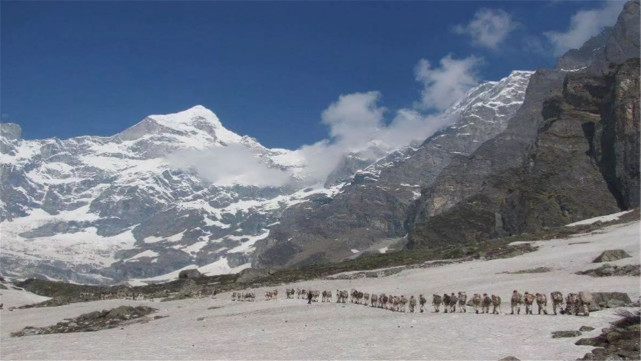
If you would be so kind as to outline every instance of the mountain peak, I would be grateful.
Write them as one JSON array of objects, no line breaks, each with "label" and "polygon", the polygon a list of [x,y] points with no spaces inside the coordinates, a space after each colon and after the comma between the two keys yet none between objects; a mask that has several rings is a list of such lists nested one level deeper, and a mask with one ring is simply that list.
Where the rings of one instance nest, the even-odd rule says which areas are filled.
[{"label": "mountain peak", "polygon": [[634,58],[639,56],[640,39],[639,28],[639,14],[640,0],[633,0],[626,3],[618,17],[617,21],[613,27],[607,27],[600,33],[591,38],[587,41],[578,49],[571,49],[558,59],[556,69],[568,71],[578,70],[586,68],[592,73],[602,75],[610,72],[609,65],[612,63],[620,64],[630,58]]},{"label": "mountain peak", "polygon": [[214,112],[207,108],[201,105],[197,105],[179,112],[162,115],[153,115],[147,116],[161,124],[172,128],[179,124],[187,124],[191,125],[195,123],[205,121],[211,124],[217,128],[223,128],[222,124]]},{"label": "mountain peak", "polygon": [[22,131],[21,127],[17,124],[13,123],[0,123],[0,137],[3,137],[10,140],[17,140],[21,139]]},{"label": "mountain peak", "polygon": [[243,137],[225,128],[214,112],[201,105],[197,105],[188,109],[175,113],[150,115],[135,125],[118,134],[121,139],[131,140],[136,139],[152,133],[159,134],[172,134],[190,138],[190,143],[197,148],[205,148],[217,143],[224,145],[232,143],[239,143]]}]

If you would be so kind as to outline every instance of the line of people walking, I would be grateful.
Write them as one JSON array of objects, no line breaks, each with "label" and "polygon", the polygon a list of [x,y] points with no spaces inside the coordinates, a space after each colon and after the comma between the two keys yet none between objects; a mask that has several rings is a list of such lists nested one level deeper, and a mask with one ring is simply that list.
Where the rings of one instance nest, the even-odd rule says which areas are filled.
[{"label": "line of people walking", "polygon": [[[413,294],[408,298],[404,295],[399,296],[383,293],[377,294],[364,292],[354,289],[350,291],[344,290],[336,290],[336,303],[343,303],[347,302],[385,309],[397,312],[413,312],[417,311],[423,313],[426,309],[427,300],[422,293],[416,298]],[[470,305],[476,314],[501,314],[502,297],[494,294],[476,293],[469,299],[465,291],[441,295],[433,294],[432,299],[433,313],[441,313],[441,305],[443,313],[465,313]],[[589,309],[592,302],[592,296],[589,292],[583,291],[575,293],[569,293],[565,299],[560,291],[553,291],[550,295],[554,315],[560,314],[589,315]],[[543,293],[533,293],[526,291],[522,294],[515,289],[510,298],[510,315],[520,314],[522,306],[526,315],[532,315],[535,302],[537,307],[537,313],[547,315],[548,297]],[[292,300],[296,296],[307,300],[309,304],[317,302],[320,295],[322,295],[322,302],[332,302],[333,298],[332,291],[324,291],[305,289],[286,289],[287,298]],[[253,300],[256,296],[252,293],[233,292],[231,300]],[[276,299],[278,291],[274,290],[267,293],[265,299]]]}]

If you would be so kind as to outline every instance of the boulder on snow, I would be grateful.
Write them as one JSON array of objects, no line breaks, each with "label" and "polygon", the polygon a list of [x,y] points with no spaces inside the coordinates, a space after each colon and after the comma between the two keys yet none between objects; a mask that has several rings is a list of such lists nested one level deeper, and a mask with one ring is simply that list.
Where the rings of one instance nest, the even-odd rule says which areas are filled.
[{"label": "boulder on snow", "polygon": [[505,357],[500,359],[499,361],[519,361],[521,360],[513,356],[507,356]]},{"label": "boulder on snow", "polygon": [[632,256],[623,250],[619,249],[615,249],[617,250],[607,250],[602,252],[597,258],[593,260],[593,263],[608,262],[610,262],[625,258],[628,258]]},{"label": "boulder on snow", "polygon": [[583,334],[579,331],[572,330],[568,331],[556,331],[552,332],[552,338],[558,338],[573,337],[577,337],[582,335]]},{"label": "boulder on snow", "polygon": [[606,263],[598,268],[589,270],[576,272],[577,274],[584,275],[588,275],[594,277],[626,276],[637,276],[641,275],[641,265],[629,265],[621,266],[613,265]]},{"label": "boulder on snow", "polygon": [[632,302],[628,294],[623,292],[593,292],[592,295],[593,300],[590,306],[591,311],[595,306],[597,311],[602,308],[610,308],[624,306],[632,303]]},{"label": "boulder on snow", "polygon": [[639,352],[640,342],[640,332],[641,328],[639,323],[641,319],[638,312],[624,311],[616,313],[623,318],[611,323],[611,327],[604,328],[599,336],[591,338],[586,338],[578,340],[575,345],[586,345],[598,347],[578,360],[637,360],[641,359],[641,353]]},{"label": "boulder on snow", "polygon": [[195,279],[199,278],[203,276],[197,269],[187,269],[189,270],[184,270],[179,273],[178,278],[181,279]]},{"label": "boulder on snow", "polygon": [[601,344],[602,340],[598,337],[593,337],[591,338],[582,338],[575,342],[575,345],[584,346],[597,346]]},{"label": "boulder on snow", "polygon": [[238,279],[235,281],[238,283],[250,283],[260,279],[269,277],[275,271],[268,269],[261,269],[249,268],[240,272]]}]

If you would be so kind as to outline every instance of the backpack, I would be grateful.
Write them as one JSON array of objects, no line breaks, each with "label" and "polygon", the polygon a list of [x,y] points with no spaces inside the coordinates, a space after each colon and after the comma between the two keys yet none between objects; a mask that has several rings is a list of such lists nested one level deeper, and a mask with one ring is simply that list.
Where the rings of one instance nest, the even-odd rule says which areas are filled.
[{"label": "backpack", "polygon": [[563,302],[563,296],[561,292],[557,291],[553,292],[552,291],[551,298],[555,301],[561,303]]}]

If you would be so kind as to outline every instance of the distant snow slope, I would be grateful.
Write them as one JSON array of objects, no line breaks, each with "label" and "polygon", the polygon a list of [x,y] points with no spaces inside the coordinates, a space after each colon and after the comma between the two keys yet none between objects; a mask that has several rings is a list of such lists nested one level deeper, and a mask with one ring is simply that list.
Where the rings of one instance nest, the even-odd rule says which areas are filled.
[{"label": "distant snow slope", "polygon": [[[541,315],[477,315],[471,312],[464,314],[425,313],[404,314],[352,304],[321,303],[307,305],[305,300],[287,300],[281,295],[277,301],[265,301],[260,297],[265,289],[253,289],[259,297],[256,302],[232,302],[230,292],[212,298],[164,302],[114,300],[72,304],[60,307],[1,311],[2,327],[0,338],[3,359],[84,359],[88,357],[104,359],[387,359],[496,360],[509,355],[522,359],[558,359],[573,360],[590,351],[593,347],[573,345],[578,338],[551,339],[551,331],[577,330],[583,325],[595,327],[594,331],[584,332],[582,337],[594,337],[616,317],[614,308],[593,313],[588,317]],[[627,292],[634,301],[640,297],[639,277],[613,277],[599,278],[577,275],[573,272],[595,267],[590,261],[605,249],[622,248],[633,256],[615,264],[639,263],[641,257],[638,246],[640,222],[612,226],[587,235],[578,235],[565,239],[531,242],[540,247],[537,251],[512,258],[487,261],[474,261],[429,268],[407,270],[389,277],[348,280],[317,280],[277,286],[278,290],[295,287],[330,290],[355,288],[367,292],[413,295],[438,293],[464,291],[468,294],[486,292],[503,297],[503,313],[509,312],[508,298],[512,290],[549,293],[558,290],[564,293],[581,290]],[[116,307],[123,304],[145,304],[159,309],[157,314],[170,316],[158,320],[105,331],[10,338],[9,333],[27,326],[45,326],[88,312]],[[503,272],[528,269],[542,266],[551,268],[550,273],[508,274]]]},{"label": "distant snow slope", "polygon": [[2,304],[4,309],[7,310],[11,307],[17,307],[25,305],[43,302],[51,298],[48,297],[40,296],[24,290],[24,289],[19,288],[8,282],[4,282],[0,281],[0,285],[6,287],[6,289],[0,289],[0,304]]}]

